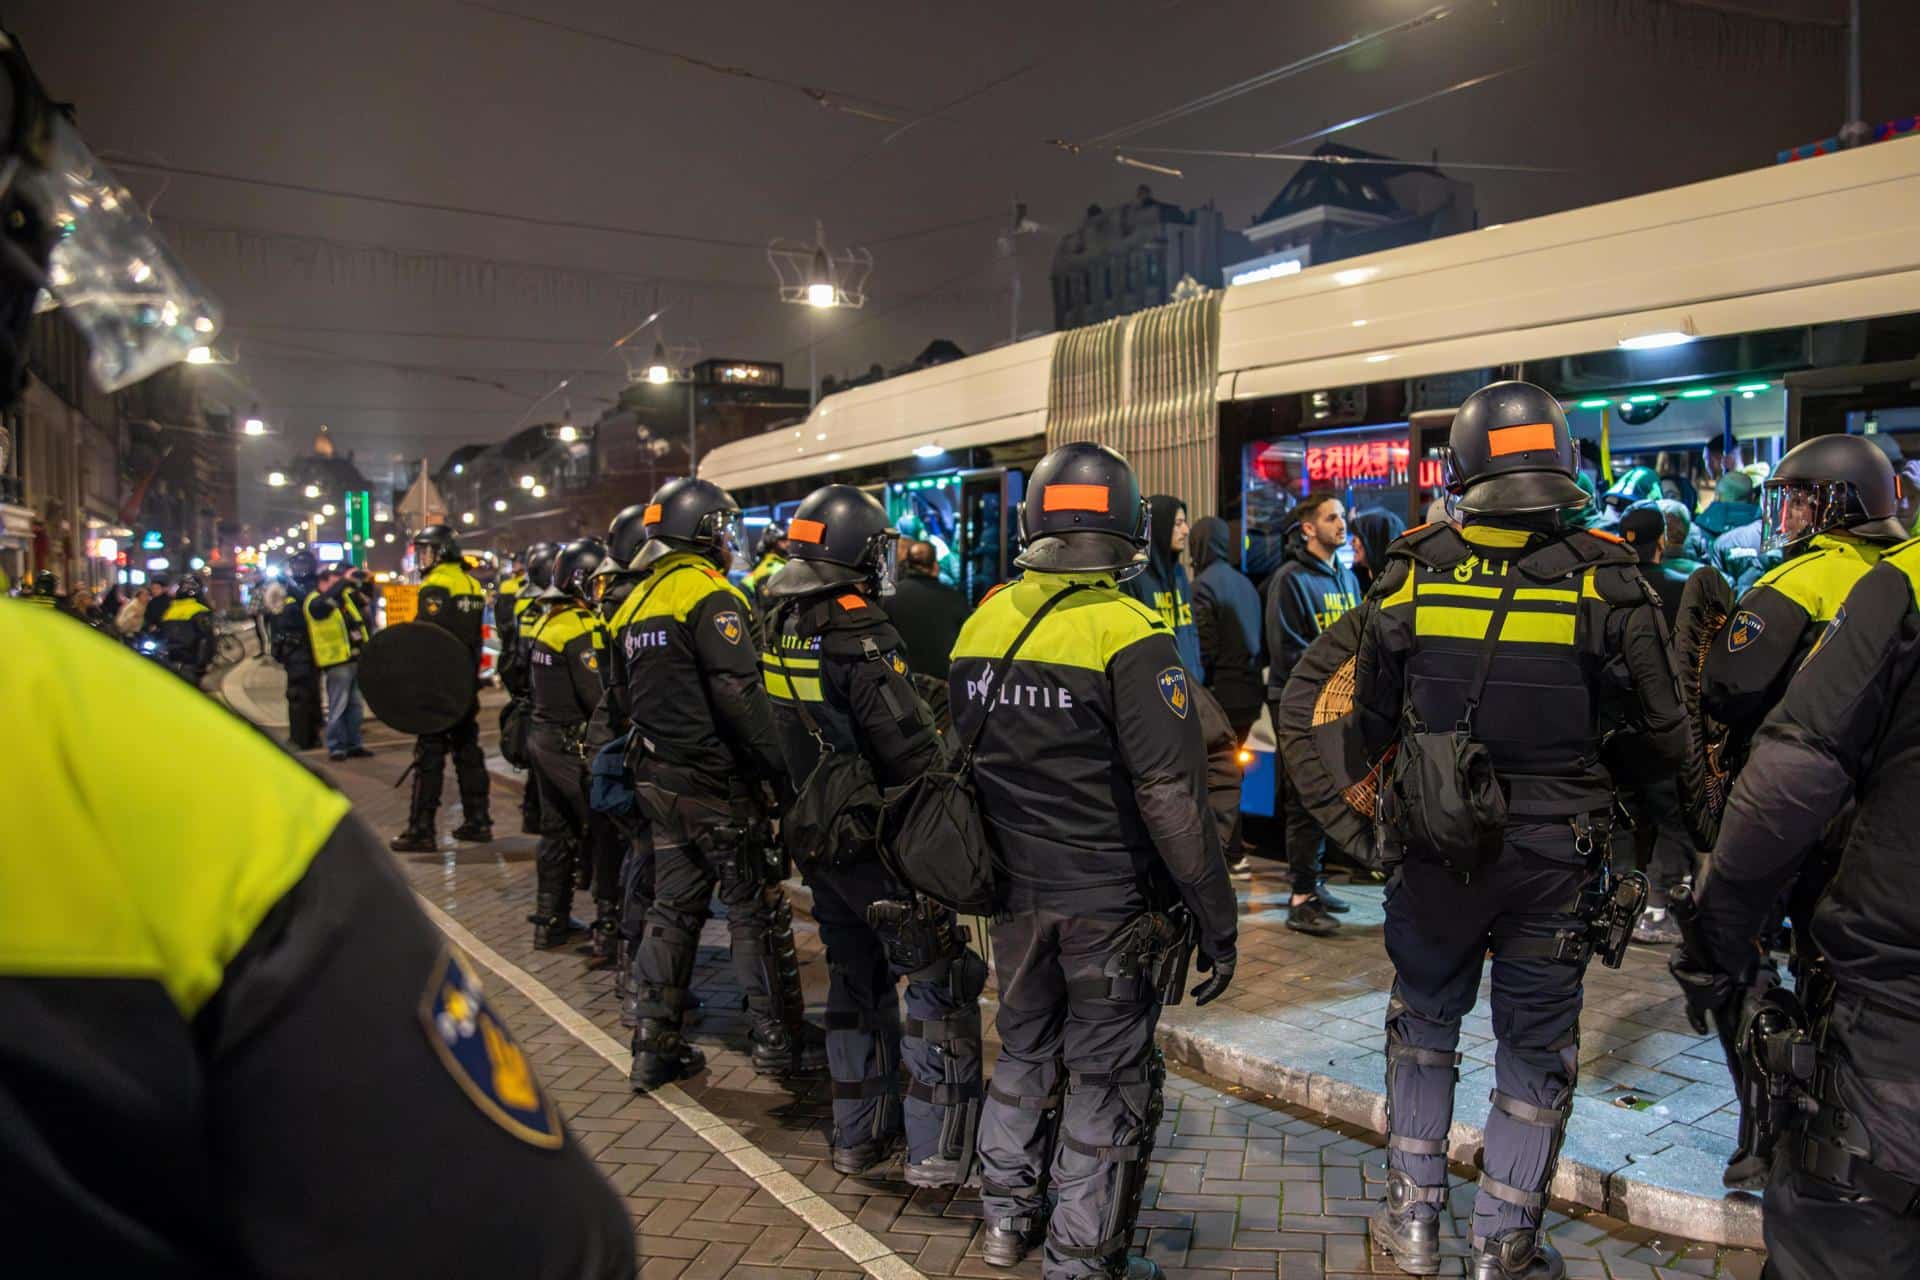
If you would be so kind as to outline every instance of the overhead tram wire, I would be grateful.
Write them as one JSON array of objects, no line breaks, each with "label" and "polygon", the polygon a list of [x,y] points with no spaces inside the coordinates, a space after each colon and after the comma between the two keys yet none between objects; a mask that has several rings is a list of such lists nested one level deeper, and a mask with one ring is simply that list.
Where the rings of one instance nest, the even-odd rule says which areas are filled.
[{"label": "overhead tram wire", "polygon": [[[1332,165],[1409,167],[1420,162],[1387,157],[1369,158],[1297,152],[1267,151],[1247,151],[1157,146],[1138,146],[1130,150],[1145,154],[1179,155],[1207,158],[1302,162],[1315,161]],[[1569,168],[1481,162],[1445,161],[1445,168],[1459,170],[1494,171],[1546,175],[1560,175],[1577,171]],[[1123,163],[1128,159],[1124,154],[1116,150],[1115,157]]]},{"label": "overhead tram wire", "polygon": [[1383,109],[1353,117],[1347,120],[1290,139],[1278,144],[1276,149],[1290,148],[1385,118],[1403,111],[1428,104],[1453,94],[1491,82],[1532,66],[1532,63],[1524,63],[1467,79],[1446,87]]},{"label": "overhead tram wire", "polygon": [[1323,65],[1391,36],[1420,28],[1447,17],[1457,6],[1442,3],[1400,22],[1365,34],[1121,127],[1079,142],[1056,138],[1048,140],[1050,144],[1074,154],[1105,147],[1120,140],[1226,102]]}]

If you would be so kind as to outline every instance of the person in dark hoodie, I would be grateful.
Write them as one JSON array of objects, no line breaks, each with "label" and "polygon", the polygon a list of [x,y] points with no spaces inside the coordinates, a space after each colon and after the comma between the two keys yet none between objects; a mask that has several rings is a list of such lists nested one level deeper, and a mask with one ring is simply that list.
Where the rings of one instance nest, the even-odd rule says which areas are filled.
[{"label": "person in dark hoodie", "polygon": [[1121,589],[1156,611],[1171,630],[1183,665],[1198,679],[1204,668],[1199,638],[1195,624],[1192,595],[1181,557],[1188,547],[1191,530],[1184,501],[1165,494],[1150,496],[1150,546],[1147,566],[1141,573],[1121,585]]},{"label": "person in dark hoodie", "polygon": [[1348,524],[1350,545],[1353,552],[1352,568],[1363,594],[1369,589],[1379,570],[1385,566],[1387,547],[1405,531],[1405,520],[1392,511],[1376,508],[1354,514]]},{"label": "person in dark hoodie", "polygon": [[[1344,505],[1336,495],[1325,491],[1312,493],[1295,508],[1299,537],[1289,542],[1287,558],[1267,583],[1265,605],[1266,636],[1269,656],[1268,700],[1275,708],[1275,724],[1279,724],[1278,703],[1292,669],[1317,636],[1348,610],[1358,606],[1362,592],[1353,572],[1341,565],[1336,555],[1349,537]],[[1319,884],[1325,835],[1289,785],[1283,802],[1288,856],[1292,875],[1292,891],[1286,927],[1315,936],[1331,936],[1339,928],[1331,913],[1345,912],[1349,906]]]},{"label": "person in dark hoodie", "polygon": [[1192,611],[1198,641],[1202,684],[1212,691],[1226,714],[1237,738],[1243,741],[1258,717],[1265,701],[1260,674],[1266,658],[1260,594],[1237,566],[1231,553],[1231,531],[1225,520],[1206,516],[1193,524],[1189,541],[1193,566]]}]

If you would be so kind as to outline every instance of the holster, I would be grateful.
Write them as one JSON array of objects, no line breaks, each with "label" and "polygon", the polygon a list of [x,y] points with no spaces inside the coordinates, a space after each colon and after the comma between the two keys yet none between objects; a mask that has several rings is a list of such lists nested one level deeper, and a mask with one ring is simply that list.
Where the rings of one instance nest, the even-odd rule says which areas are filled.
[{"label": "holster", "polygon": [[1130,1003],[1144,1000],[1149,993],[1162,1004],[1178,1004],[1184,995],[1184,988],[1193,946],[1193,921],[1184,905],[1176,905],[1165,910],[1148,910],[1134,917],[1122,929],[1102,970],[1107,982],[1106,1000]]},{"label": "holster", "polygon": [[929,899],[914,895],[903,899],[884,899],[873,902],[867,909],[868,923],[879,936],[886,951],[890,966],[912,979],[954,959],[966,948],[971,933],[964,927],[955,925],[950,915]]}]

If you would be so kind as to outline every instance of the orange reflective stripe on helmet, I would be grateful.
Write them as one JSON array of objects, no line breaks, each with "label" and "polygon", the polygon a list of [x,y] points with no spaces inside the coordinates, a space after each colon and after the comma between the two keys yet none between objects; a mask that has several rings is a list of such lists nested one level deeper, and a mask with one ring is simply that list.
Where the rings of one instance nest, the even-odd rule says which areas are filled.
[{"label": "orange reflective stripe on helmet", "polygon": [[1109,510],[1109,487],[1105,485],[1081,484],[1053,484],[1043,490],[1042,511],[1083,511],[1105,513]]},{"label": "orange reflective stripe on helmet", "polygon": [[1487,437],[1490,457],[1500,457],[1528,451],[1552,451],[1556,449],[1556,435],[1554,425],[1546,422],[1510,426],[1490,430]]},{"label": "orange reflective stripe on helmet", "polygon": [[819,544],[824,538],[825,526],[822,522],[808,519],[795,519],[790,522],[787,535],[788,541],[810,544]]}]

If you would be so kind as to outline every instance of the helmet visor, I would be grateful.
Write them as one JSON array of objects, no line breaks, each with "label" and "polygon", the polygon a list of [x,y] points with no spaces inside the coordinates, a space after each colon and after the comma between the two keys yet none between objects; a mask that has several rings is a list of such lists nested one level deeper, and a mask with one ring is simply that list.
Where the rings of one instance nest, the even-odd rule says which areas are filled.
[{"label": "helmet visor", "polygon": [[89,344],[91,376],[104,391],[120,390],[209,346],[220,327],[219,305],[200,289],[163,241],[134,197],[88,149],[76,130],[63,116],[52,119],[46,168],[23,165],[13,175],[13,186],[48,216],[56,239],[50,254],[43,307],[62,309]]},{"label": "helmet visor", "polygon": [[740,511],[717,511],[713,515],[715,545],[729,562],[739,558],[743,544],[742,521]]},{"label": "helmet visor", "polygon": [[1842,481],[1787,481],[1766,483],[1762,495],[1763,551],[1780,550],[1848,522],[1850,509],[1858,505],[1853,500],[1852,486]]}]

